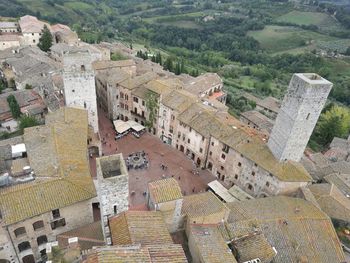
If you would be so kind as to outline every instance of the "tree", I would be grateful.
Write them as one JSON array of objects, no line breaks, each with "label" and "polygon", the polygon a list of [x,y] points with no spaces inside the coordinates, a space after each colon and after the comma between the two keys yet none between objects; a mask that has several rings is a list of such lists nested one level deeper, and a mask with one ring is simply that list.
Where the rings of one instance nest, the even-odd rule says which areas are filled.
[{"label": "tree", "polygon": [[14,95],[10,95],[7,97],[7,101],[9,105],[11,113],[12,113],[12,117],[15,119],[19,118],[21,115],[20,107]]},{"label": "tree", "polygon": [[31,116],[22,115],[19,120],[19,129],[23,131],[26,128],[35,126],[39,125],[39,123],[37,119],[35,117]]},{"label": "tree", "polygon": [[313,137],[319,144],[325,147],[332,141],[334,137],[341,137],[339,138],[345,137],[348,135],[350,128],[350,110],[347,108],[339,106],[333,106],[332,108],[322,114],[321,115],[316,127]]},{"label": "tree", "polygon": [[44,27],[42,31],[42,34],[39,40],[38,46],[41,50],[45,52],[49,51],[52,45],[53,39],[51,33],[46,25],[44,25]]},{"label": "tree", "polygon": [[176,75],[180,75],[181,73],[181,67],[180,62],[177,62],[175,68],[175,73]]},{"label": "tree", "polygon": [[163,67],[164,69],[172,72],[173,70],[173,61],[171,57],[168,57],[165,62]]},{"label": "tree", "polygon": [[5,88],[5,85],[1,79],[0,82],[0,95]]},{"label": "tree", "polygon": [[350,47],[348,47],[345,52],[345,55],[350,56]]}]

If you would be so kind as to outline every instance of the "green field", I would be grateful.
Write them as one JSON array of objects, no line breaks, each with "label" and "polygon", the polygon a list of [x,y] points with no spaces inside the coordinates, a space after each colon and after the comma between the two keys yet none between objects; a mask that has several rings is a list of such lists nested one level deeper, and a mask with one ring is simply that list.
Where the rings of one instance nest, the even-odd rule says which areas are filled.
[{"label": "green field", "polygon": [[[263,30],[255,31],[250,31],[248,35],[256,39],[267,52],[275,53],[285,51],[292,51],[292,53],[299,53],[305,50],[312,48],[320,41],[327,41],[338,40],[336,38],[318,33],[312,31],[304,30],[300,28],[285,26],[266,26]],[[294,51],[297,49],[297,52]]]},{"label": "green field", "polygon": [[334,18],[327,14],[318,12],[310,12],[292,11],[277,18],[276,21],[279,22],[283,22],[290,23],[298,25],[313,25],[317,26],[322,30],[329,31],[327,32],[334,30],[341,30],[342,28],[341,26]]},{"label": "green field", "polygon": [[184,28],[196,29],[200,29],[202,27],[193,21],[187,20],[178,20],[180,21],[166,22],[158,22],[161,24],[170,26],[174,26]]},{"label": "green field", "polygon": [[64,6],[71,9],[75,10],[86,11],[90,10],[94,8],[93,6],[84,2],[76,1],[72,2],[68,2],[64,3]]}]

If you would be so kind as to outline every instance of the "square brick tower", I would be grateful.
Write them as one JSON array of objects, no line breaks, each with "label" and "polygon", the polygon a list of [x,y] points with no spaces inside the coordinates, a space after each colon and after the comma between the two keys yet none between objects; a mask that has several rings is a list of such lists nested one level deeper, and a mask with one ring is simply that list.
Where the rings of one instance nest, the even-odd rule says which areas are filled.
[{"label": "square brick tower", "polygon": [[95,79],[95,75],[92,66],[92,57],[90,53],[86,50],[79,50],[75,51],[71,51],[66,53],[63,60],[64,68],[63,74],[65,103],[67,106],[80,108],[88,110],[88,120],[89,124],[93,129],[95,133],[98,133],[98,119],[96,95]]},{"label": "square brick tower", "polygon": [[289,160],[296,161],[300,161],[321,112],[325,104],[333,84],[325,79],[314,73],[299,73],[293,75],[279,112],[274,126],[268,142],[268,146],[275,157],[276,158],[281,161]]}]

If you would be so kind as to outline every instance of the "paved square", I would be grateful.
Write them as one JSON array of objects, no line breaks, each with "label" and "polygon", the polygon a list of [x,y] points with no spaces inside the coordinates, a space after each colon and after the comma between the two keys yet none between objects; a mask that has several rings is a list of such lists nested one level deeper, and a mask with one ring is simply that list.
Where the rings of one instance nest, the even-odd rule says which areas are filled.
[{"label": "paved square", "polygon": [[[146,209],[146,200],[143,194],[147,189],[148,182],[170,177],[174,177],[179,183],[184,195],[205,191],[208,182],[216,179],[211,175],[209,171],[204,170],[200,170],[198,176],[192,173],[194,167],[192,160],[186,157],[183,153],[164,143],[155,136],[148,133],[143,134],[139,139],[134,137],[131,133],[121,139],[115,141],[114,137],[115,133],[112,122],[107,119],[104,112],[100,109],[99,116],[99,126],[101,139],[105,141],[103,144],[103,154],[108,155],[116,153],[122,153],[125,160],[129,154],[135,152],[144,151],[147,155],[149,162],[149,167],[146,169],[129,169],[129,203],[131,209]],[[165,171],[161,167],[162,164],[168,167]],[[94,169],[94,160],[92,160],[92,169]]]}]

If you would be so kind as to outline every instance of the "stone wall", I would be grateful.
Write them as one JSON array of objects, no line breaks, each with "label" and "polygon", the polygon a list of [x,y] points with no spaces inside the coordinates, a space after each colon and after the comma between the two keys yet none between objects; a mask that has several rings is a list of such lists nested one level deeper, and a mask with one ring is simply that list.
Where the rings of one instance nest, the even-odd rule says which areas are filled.
[{"label": "stone wall", "polygon": [[[110,232],[108,224],[108,218],[124,211],[128,210],[129,203],[128,200],[129,194],[128,179],[128,175],[127,171],[122,154],[117,154],[99,158],[96,159],[97,181],[97,191],[99,199],[101,216],[101,221],[102,223],[104,236],[108,244],[110,244]],[[106,166],[109,162],[114,162],[118,160],[120,167],[120,174],[108,178],[104,178],[103,174]]]},{"label": "stone wall", "polygon": [[286,94],[283,101],[268,143],[268,145],[274,155],[278,160],[283,161],[288,160],[299,161],[303,155],[304,151],[326,101],[329,93],[332,87],[332,83],[315,74],[294,74],[291,80]]},{"label": "stone wall", "polygon": [[92,58],[89,52],[85,51],[81,51],[77,52],[72,52],[65,54],[64,59],[64,74],[63,72],[64,88],[65,102],[67,106],[75,107],[85,109],[88,111],[88,119],[89,123],[93,128],[95,133],[98,133],[98,122],[97,103],[96,99],[95,76],[94,72],[92,68]]},{"label": "stone wall", "polygon": [[[0,246],[5,248],[0,251],[0,258],[11,260],[11,254],[13,259],[16,254],[15,262],[20,262],[24,256],[30,255],[34,255],[35,259],[39,260],[41,256],[40,251],[43,251],[46,247],[46,242],[42,244],[38,245],[38,237],[46,236],[48,242],[56,241],[56,236],[60,234],[93,222],[92,199],[84,201],[59,209],[60,217],[56,219],[53,218],[51,211],[8,226],[2,226],[0,233]],[[64,218],[66,224],[53,230],[51,227],[51,222]],[[19,244],[27,241],[30,243],[30,248],[20,252],[18,248]],[[21,227],[25,227],[25,233],[19,236],[16,236],[14,231]],[[33,224],[39,221],[43,221],[43,227],[38,229],[34,230]],[[8,242],[12,240],[12,245]]]}]

